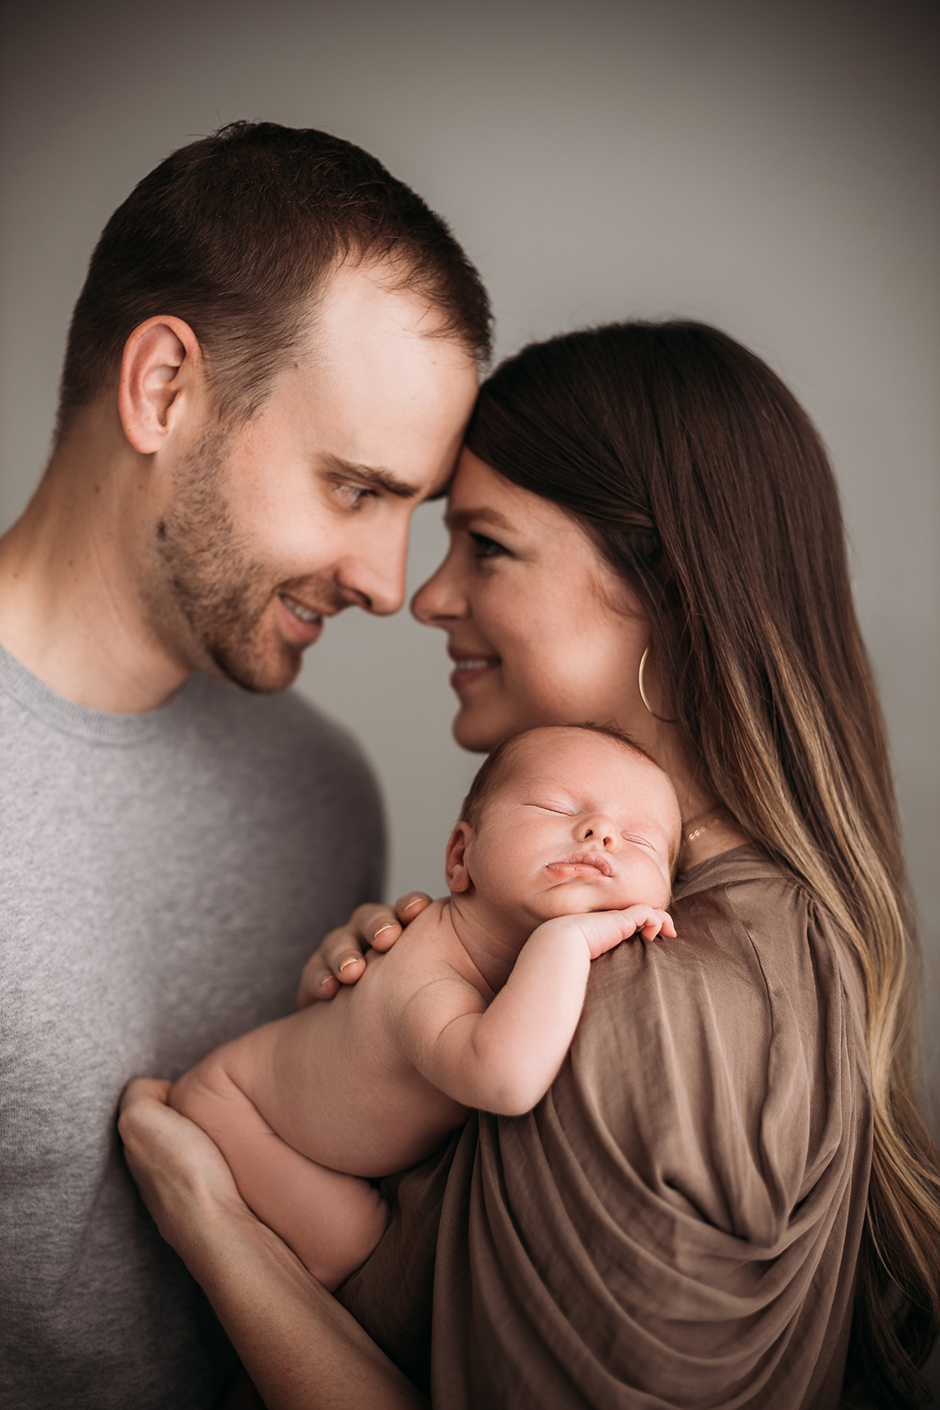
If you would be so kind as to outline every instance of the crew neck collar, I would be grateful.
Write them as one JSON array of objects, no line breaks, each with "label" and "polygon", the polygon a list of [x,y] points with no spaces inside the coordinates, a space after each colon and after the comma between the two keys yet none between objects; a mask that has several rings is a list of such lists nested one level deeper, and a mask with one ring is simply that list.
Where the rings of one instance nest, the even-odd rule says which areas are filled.
[{"label": "crew neck collar", "polygon": [[132,745],[152,739],[171,728],[194,694],[199,691],[198,672],[192,676],[162,705],[154,709],[137,713],[120,713],[101,710],[79,704],[59,694],[32,673],[0,644],[0,690],[34,715],[61,732],[106,745]]}]

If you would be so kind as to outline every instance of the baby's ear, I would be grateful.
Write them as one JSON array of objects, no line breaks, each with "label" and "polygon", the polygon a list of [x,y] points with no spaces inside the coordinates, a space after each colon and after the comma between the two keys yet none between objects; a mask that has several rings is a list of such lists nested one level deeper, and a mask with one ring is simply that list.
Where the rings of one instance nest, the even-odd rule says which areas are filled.
[{"label": "baby's ear", "polygon": [[471,881],[467,863],[467,848],[474,831],[469,823],[462,821],[457,823],[447,844],[445,864],[446,868],[446,879],[449,890],[454,893],[463,892],[469,889]]}]

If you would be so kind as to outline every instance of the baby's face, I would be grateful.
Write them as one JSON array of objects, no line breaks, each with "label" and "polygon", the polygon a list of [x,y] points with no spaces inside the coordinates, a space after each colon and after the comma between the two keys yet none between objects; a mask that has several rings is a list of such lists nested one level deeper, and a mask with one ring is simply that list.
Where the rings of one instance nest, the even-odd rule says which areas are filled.
[{"label": "baby's face", "polygon": [[664,909],[670,894],[670,859],[677,849],[681,823],[677,799],[667,776],[655,765],[604,736],[577,729],[549,728],[528,734],[514,749],[506,773],[486,803],[466,847],[466,861],[470,881],[483,901],[538,923],[558,915],[622,908],[641,902]]}]

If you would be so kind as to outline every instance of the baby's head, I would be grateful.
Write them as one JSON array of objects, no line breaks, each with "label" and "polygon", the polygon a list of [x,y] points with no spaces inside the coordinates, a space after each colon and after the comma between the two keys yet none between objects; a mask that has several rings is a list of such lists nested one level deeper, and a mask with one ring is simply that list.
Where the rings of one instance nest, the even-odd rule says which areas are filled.
[{"label": "baby's head", "polygon": [[668,903],[674,866],[682,835],[678,801],[667,775],[644,752],[614,728],[580,725],[540,727],[512,737],[489,756],[477,773],[447,849],[447,879],[452,893],[473,891],[490,906],[536,924],[557,915],[622,908],[642,902],[661,909]]}]

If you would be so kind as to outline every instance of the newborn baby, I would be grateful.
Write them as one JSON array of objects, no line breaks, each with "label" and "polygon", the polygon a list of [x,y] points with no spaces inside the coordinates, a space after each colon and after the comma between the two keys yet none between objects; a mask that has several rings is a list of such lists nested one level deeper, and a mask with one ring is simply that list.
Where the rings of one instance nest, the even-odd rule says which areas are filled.
[{"label": "newborn baby", "polygon": [[473,1107],[513,1116],[530,1110],[548,1090],[566,1054],[581,1014],[590,962],[634,933],[676,935],[665,907],[680,839],[680,810],[668,777],[648,757],[613,730],[582,726],[534,729],[508,740],[479,770],[446,850],[448,897],[430,904],[388,953],[368,952],[366,969],[356,986],[218,1048],[173,1086],[169,1103],[201,1126],[219,1144],[247,1204],[286,1242],[328,1290],[337,1287],[372,1251],[385,1227],[387,1207],[368,1179],[407,1168],[426,1157]]}]

